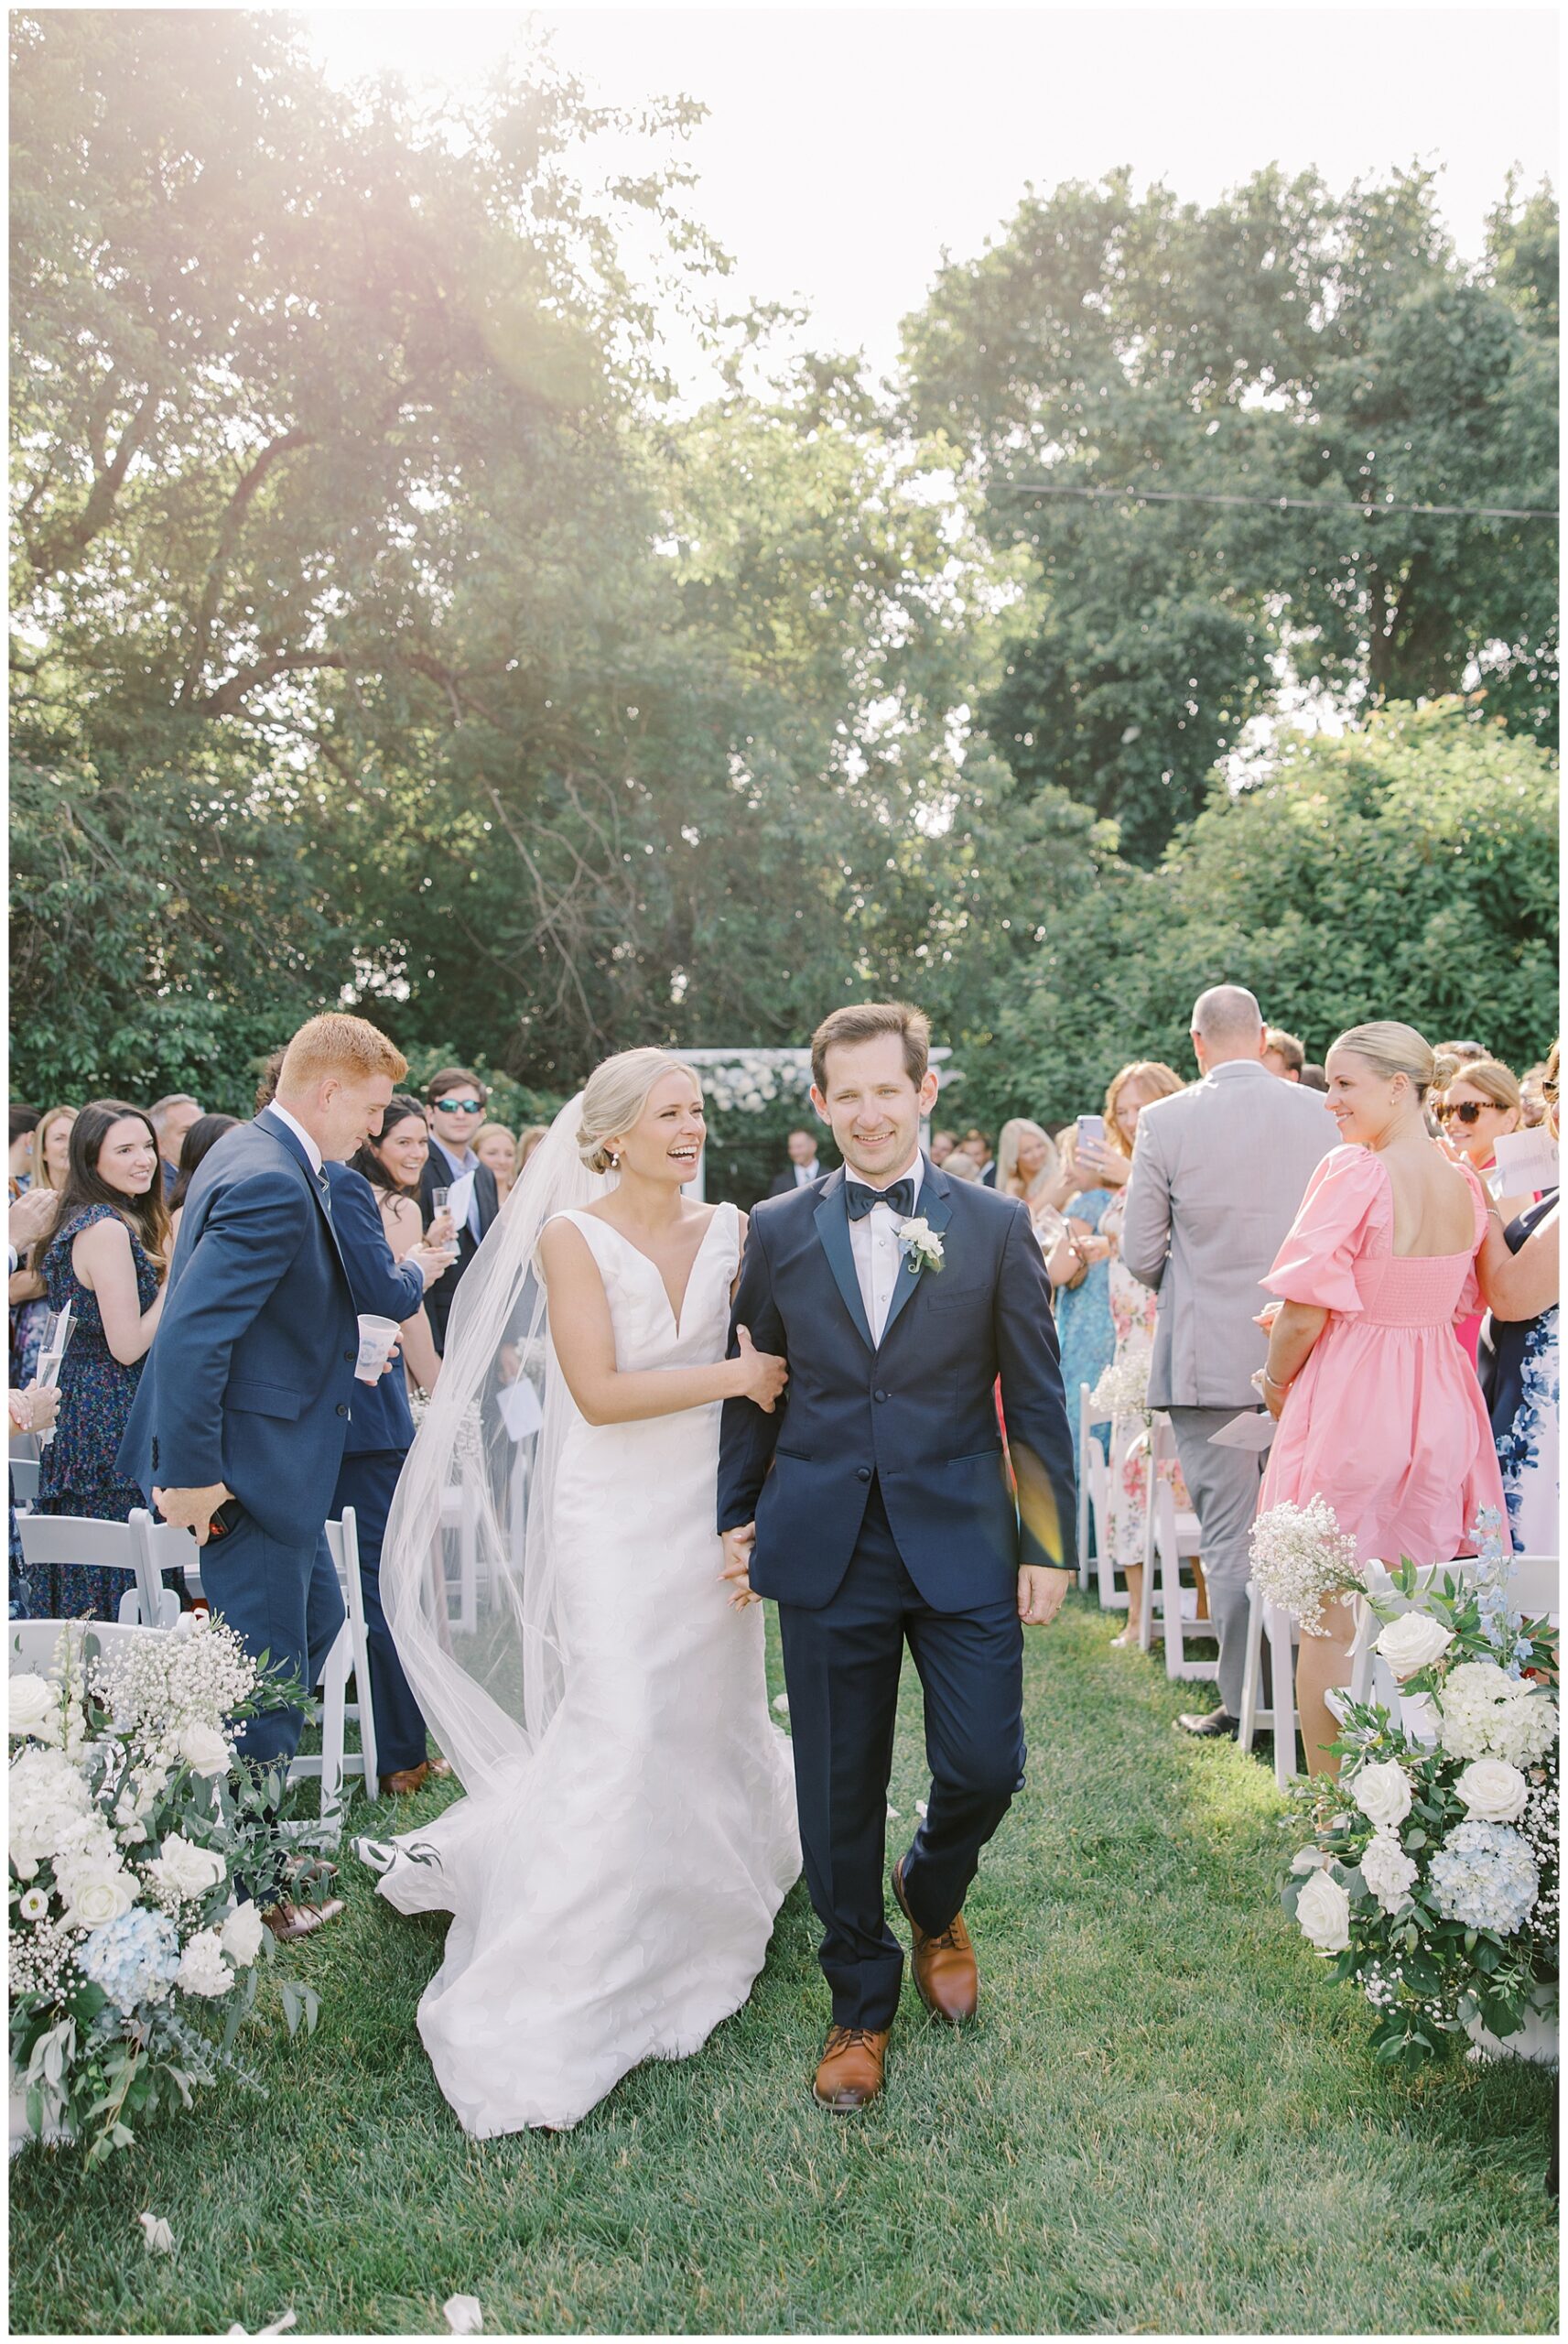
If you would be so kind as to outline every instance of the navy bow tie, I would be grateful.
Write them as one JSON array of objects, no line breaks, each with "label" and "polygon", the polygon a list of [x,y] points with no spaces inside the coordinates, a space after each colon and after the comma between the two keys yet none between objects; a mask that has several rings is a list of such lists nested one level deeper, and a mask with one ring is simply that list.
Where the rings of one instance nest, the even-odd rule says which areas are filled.
[{"label": "navy bow tie", "polygon": [[914,1210],[915,1181],[912,1177],[897,1180],[885,1189],[876,1189],[854,1180],[847,1180],[845,1189],[849,1220],[852,1221],[864,1218],[879,1204],[885,1204],[903,1218],[909,1218]]}]

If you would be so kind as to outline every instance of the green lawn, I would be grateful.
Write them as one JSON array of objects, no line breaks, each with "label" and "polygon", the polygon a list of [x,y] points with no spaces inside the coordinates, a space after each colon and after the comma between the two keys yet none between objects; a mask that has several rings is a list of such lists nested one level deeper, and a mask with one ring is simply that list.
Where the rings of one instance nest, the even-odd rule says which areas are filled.
[{"label": "green lawn", "polygon": [[[805,1893],[791,1895],[753,2001],[692,2062],[641,2069],[571,2135],[468,2143],[440,2100],[413,2029],[414,2004],[438,1959],[442,1924],[395,1916],[350,1858],[342,1869],[350,1915],[287,1963],[321,1991],[322,2027],[309,2046],[264,2046],[268,2102],[227,2087],[85,2180],[72,2158],[29,2152],[12,2174],[12,2323],[18,2331],[218,2331],[296,2311],[302,2332],[439,2332],[447,2295],[477,2295],[490,2331],[1548,2332],[1557,2328],[1555,2213],[1541,2187],[1552,2100],[1550,2077],[1512,2060],[1396,2080],[1371,2066],[1366,2006],[1325,1978],[1275,1901],[1279,1804],[1270,1774],[1227,1745],[1194,1745],[1170,1729],[1184,1697],[1141,1655],[1108,1652],[1111,1622],[1076,1600],[1054,1629],[1029,1640],[1030,1785],[990,1850],[968,1907],[984,1976],[980,2021],[958,2039],[929,2024],[907,1984],[882,2103],[853,2120],[817,2111],[808,2084],[827,2015]],[[892,1796],[908,1830],[924,1783],[912,1671]],[[168,2218],[178,2245],[167,2261],[146,2255],[135,2218],[145,2208]],[[435,1811],[437,1792],[406,1807],[409,1819]]]}]

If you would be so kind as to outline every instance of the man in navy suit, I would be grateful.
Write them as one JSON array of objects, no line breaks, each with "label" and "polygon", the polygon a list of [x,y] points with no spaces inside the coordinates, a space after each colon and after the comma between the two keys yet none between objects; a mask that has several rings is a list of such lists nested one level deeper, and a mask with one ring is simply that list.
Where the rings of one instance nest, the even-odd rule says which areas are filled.
[{"label": "man in navy suit", "polygon": [[[834,2014],[815,2088],[819,2103],[840,2111],[862,2106],[880,2089],[903,1956],[888,1927],[881,1878],[897,1692],[905,1640],[922,1679],[932,1781],[928,1815],[892,1873],[892,1893],[911,1926],[916,1986],[932,2013],[957,2025],[976,2010],[979,1970],[961,1910],[980,1854],[1022,1782],[1022,1624],[1052,1621],[1071,1581],[1074,1470],[1048,1282],[1025,1207],[976,1185],[950,1182],[919,1149],[919,1123],[936,1096],[925,1015],[906,1005],[873,1004],[835,1012],[813,1037],[813,1101],[845,1159],[841,1171],[753,1210],[731,1323],[790,1363],[789,1393],[772,1416],[743,1400],[723,1407],[718,1521],[738,1600],[778,1601],[806,1879],[825,1934],[820,1953]],[[1004,1453],[993,1392],[1000,1377],[1011,1459]]]},{"label": "man in navy suit", "polygon": [[[212,1606],[257,1656],[265,1650],[312,1686],[344,1618],[341,1594],[323,1534],[349,1426],[358,1354],[357,1302],[333,1226],[325,1159],[343,1160],[374,1133],[406,1061],[373,1025],[336,1013],[313,1019],[289,1043],[274,1101],[253,1121],[225,1134],[205,1157],[189,1189],[160,1322],[137,1391],[119,1461],[168,1520],[191,1529],[202,1549],[202,1583]],[[239,1739],[244,1755],[265,1763],[293,1757],[303,1719],[291,1709],[252,1721]]]}]

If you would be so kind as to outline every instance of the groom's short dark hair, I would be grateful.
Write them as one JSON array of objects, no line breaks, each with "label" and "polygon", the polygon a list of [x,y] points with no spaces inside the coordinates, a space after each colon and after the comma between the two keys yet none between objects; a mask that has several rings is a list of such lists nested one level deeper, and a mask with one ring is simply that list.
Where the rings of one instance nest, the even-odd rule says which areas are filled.
[{"label": "groom's short dark hair", "polygon": [[930,1027],[925,1013],[905,1003],[855,1004],[832,1012],[818,1026],[811,1040],[813,1078],[818,1091],[827,1092],[826,1061],[827,1050],[835,1045],[854,1046],[883,1034],[896,1035],[902,1041],[906,1071],[917,1091],[924,1080],[929,1062]]}]

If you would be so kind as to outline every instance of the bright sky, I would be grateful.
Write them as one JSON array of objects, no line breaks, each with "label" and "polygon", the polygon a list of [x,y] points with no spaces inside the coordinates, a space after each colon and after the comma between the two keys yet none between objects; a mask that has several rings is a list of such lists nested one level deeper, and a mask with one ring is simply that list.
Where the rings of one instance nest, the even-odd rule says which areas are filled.
[{"label": "bright sky", "polygon": [[416,81],[477,83],[533,23],[601,101],[626,105],[680,92],[706,103],[710,116],[686,149],[699,176],[695,208],[738,264],[730,288],[762,299],[798,299],[812,310],[814,347],[864,351],[880,372],[895,359],[900,318],[921,302],[944,251],[968,256],[1006,220],[1030,180],[1041,190],[1129,163],[1139,186],[1163,178],[1181,198],[1206,201],[1267,163],[1320,168],[1333,187],[1419,159],[1442,166],[1441,201],[1462,253],[1474,256],[1510,164],[1521,165],[1529,184],[1556,174],[1558,22],[1555,8],[1274,7],[1232,8],[601,7],[303,11],[305,26],[335,79],[392,68]]}]

